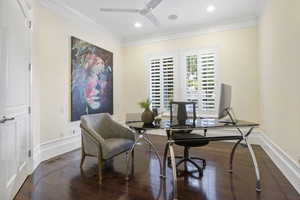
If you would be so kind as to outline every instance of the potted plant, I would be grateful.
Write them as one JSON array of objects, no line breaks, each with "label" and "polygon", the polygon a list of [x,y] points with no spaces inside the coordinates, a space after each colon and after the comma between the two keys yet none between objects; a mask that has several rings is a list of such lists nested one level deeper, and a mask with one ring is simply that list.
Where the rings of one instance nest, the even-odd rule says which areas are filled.
[{"label": "potted plant", "polygon": [[139,104],[141,108],[145,109],[141,116],[141,120],[146,124],[152,124],[154,120],[154,116],[152,111],[150,109],[151,102],[148,98],[146,101],[139,102],[138,104]]}]

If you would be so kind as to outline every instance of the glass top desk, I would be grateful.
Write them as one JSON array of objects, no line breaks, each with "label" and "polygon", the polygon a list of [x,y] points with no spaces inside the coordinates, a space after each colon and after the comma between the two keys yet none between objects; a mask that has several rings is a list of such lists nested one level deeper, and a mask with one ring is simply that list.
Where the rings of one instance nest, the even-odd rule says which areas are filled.
[{"label": "glass top desk", "polygon": [[[170,124],[170,120],[163,119],[159,125],[146,125],[142,122],[137,121],[133,122],[125,122],[129,127],[137,132],[139,136],[136,142],[132,148],[132,150],[140,138],[144,138],[149,145],[153,147],[155,153],[160,163],[161,169],[161,177],[165,178],[166,170],[166,158],[168,153],[170,152],[171,161],[173,173],[174,195],[174,199],[178,198],[177,197],[177,186],[176,165],[175,161],[174,148],[173,149],[174,142],[172,139],[172,131],[189,130],[202,130],[205,137],[201,139],[203,140],[216,141],[225,141],[227,140],[236,141],[231,152],[228,172],[232,173],[233,165],[233,160],[236,149],[239,144],[243,141],[248,149],[251,157],[256,176],[256,191],[261,192],[261,183],[260,174],[255,154],[250,143],[248,142],[248,138],[251,134],[254,128],[258,127],[260,124],[256,123],[238,120],[236,123],[228,122],[223,122],[216,119],[205,119],[187,120],[186,125],[184,126],[173,126]],[[154,130],[157,129],[162,129],[166,130],[166,135],[168,139],[165,149],[163,164],[157,150],[151,142],[145,135],[147,130]],[[207,132],[212,129],[234,129],[238,131],[231,134],[219,136],[210,136]],[[194,139],[189,137],[188,139],[183,139],[186,141],[191,140],[202,140],[197,138]]]}]

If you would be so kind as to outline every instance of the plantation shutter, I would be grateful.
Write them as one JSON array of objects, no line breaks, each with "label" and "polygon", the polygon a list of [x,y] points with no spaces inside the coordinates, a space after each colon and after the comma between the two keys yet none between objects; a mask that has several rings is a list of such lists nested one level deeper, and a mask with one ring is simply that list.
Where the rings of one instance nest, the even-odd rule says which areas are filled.
[{"label": "plantation shutter", "polygon": [[152,103],[152,109],[154,108],[166,110],[169,110],[169,103],[172,98],[173,100],[174,92],[174,68],[175,66],[174,61],[175,63],[173,55],[168,57],[163,57],[152,59],[150,61],[150,96]]},{"label": "plantation shutter", "polygon": [[[155,108],[160,109],[160,111],[165,112],[169,110],[169,106],[170,100],[174,99],[174,97],[178,99],[196,102],[196,108],[199,115],[205,117],[211,117],[215,116],[217,111],[216,99],[218,88],[217,90],[216,58],[217,54],[215,50],[197,51],[189,51],[182,54],[181,65],[177,70],[176,65],[177,58],[173,55],[155,57],[149,60],[150,82],[150,96],[152,109]],[[192,112],[192,106],[187,110]]]},{"label": "plantation shutter", "polygon": [[167,57],[169,58],[164,58],[162,59],[163,77],[163,105],[165,110],[169,110],[169,104],[171,99],[172,101],[174,94],[174,58],[172,57]]},{"label": "plantation shutter", "polygon": [[204,112],[210,113],[215,111],[216,109],[216,54],[213,52],[209,52],[211,53],[206,53],[200,54],[200,66],[201,72],[200,76],[201,84],[201,99],[200,97],[201,105],[201,110]]},{"label": "plantation shutter", "polygon": [[196,106],[197,112],[206,115],[211,115],[215,114],[216,110],[216,56],[215,52],[190,52],[185,55],[185,61],[186,71],[185,82],[186,80],[185,89],[185,100],[190,101],[197,102]]},{"label": "plantation shutter", "polygon": [[[197,54],[192,54],[194,55],[190,55],[186,56],[186,78],[185,76],[186,82],[186,91],[185,89],[186,100],[189,101],[196,102],[196,108],[198,111],[199,104],[198,106],[199,98],[199,93],[200,85],[199,76],[198,65],[199,63]],[[192,111],[192,107],[189,107],[189,111]]]},{"label": "plantation shutter", "polygon": [[152,108],[160,108],[161,104],[161,90],[162,92],[161,83],[161,59],[153,59],[151,60],[150,61],[150,96],[152,103]]}]

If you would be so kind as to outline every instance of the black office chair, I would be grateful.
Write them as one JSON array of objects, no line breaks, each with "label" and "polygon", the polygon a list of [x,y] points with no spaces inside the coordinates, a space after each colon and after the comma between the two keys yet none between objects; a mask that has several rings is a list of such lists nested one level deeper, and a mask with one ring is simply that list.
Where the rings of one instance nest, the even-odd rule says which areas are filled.
[{"label": "black office chair", "polygon": [[[172,128],[178,127],[179,130],[176,131],[172,131],[173,134],[169,136],[173,140],[175,144],[184,147],[184,156],[175,156],[175,158],[180,160],[176,164],[177,170],[180,164],[184,163],[184,172],[192,175],[198,171],[199,173],[199,177],[203,177],[203,171],[206,167],[206,163],[205,159],[197,157],[190,157],[189,152],[190,147],[199,147],[204,146],[209,144],[209,140],[206,140],[204,136],[197,134],[192,134],[192,131],[188,128],[195,126],[196,120],[196,102],[170,102],[170,124]],[[187,163],[193,164],[198,170],[188,171]],[[203,166],[199,166],[196,161],[201,161]],[[168,163],[170,164],[170,159],[168,159]]]}]

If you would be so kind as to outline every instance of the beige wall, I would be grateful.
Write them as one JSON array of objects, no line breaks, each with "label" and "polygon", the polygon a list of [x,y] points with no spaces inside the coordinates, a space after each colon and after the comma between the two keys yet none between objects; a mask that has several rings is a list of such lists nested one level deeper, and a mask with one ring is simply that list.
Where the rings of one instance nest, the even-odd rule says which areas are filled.
[{"label": "beige wall", "polygon": [[300,0],[294,0],[284,1],[280,0],[268,0],[260,22],[259,33],[260,55],[261,98],[261,110],[262,124],[266,134],[277,144],[295,160],[300,159],[300,91],[299,93],[300,77],[300,18],[299,12],[300,8]]},{"label": "beige wall", "polygon": [[[33,57],[33,116],[34,146],[55,139],[71,135],[73,129],[78,127],[78,123],[73,124],[69,122],[70,104],[70,78],[69,39],[71,35],[75,36],[114,52],[114,104],[117,117],[123,118],[126,112],[142,112],[136,103],[148,97],[148,80],[145,63],[145,58],[149,55],[188,49],[218,48],[220,53],[220,73],[221,81],[233,85],[233,106],[239,118],[254,121],[261,121],[263,128],[273,141],[296,160],[300,157],[299,147],[300,93],[298,93],[300,65],[299,53],[300,17],[297,13],[300,7],[300,2],[296,0],[287,1],[275,0],[269,0],[259,26],[259,35],[256,27],[205,34],[194,37],[184,38],[122,48],[120,43],[107,32],[75,20],[68,19],[57,14],[50,10],[34,4]],[[286,9],[290,12],[281,12]],[[260,60],[260,68],[257,67]],[[260,53],[258,58],[258,48]]]},{"label": "beige wall", "polygon": [[259,121],[259,94],[257,44],[257,31],[256,27],[212,33],[187,38],[170,40],[155,43],[136,46],[131,46],[124,48],[124,82],[123,91],[124,95],[122,99],[126,106],[124,112],[141,112],[141,109],[137,106],[137,102],[148,97],[149,83],[146,71],[145,58],[149,55],[188,49],[218,48],[220,53],[219,62],[219,69],[221,81],[233,85],[233,106],[238,117],[242,119],[254,121]]},{"label": "beige wall", "polygon": [[47,8],[39,6],[35,17],[37,18],[34,33],[35,38],[33,43],[35,44],[34,50],[34,91],[35,99],[34,105],[35,109],[33,115],[33,120],[38,120],[34,126],[35,132],[34,144],[42,143],[72,135],[74,129],[78,130],[78,123],[70,123],[70,81],[71,77],[70,58],[70,36],[74,36],[106,49],[114,53],[114,111],[117,115],[121,113],[122,101],[121,93],[122,85],[122,52],[120,42],[105,30],[101,30],[85,22],[81,22],[76,18],[72,19],[58,14]]}]

